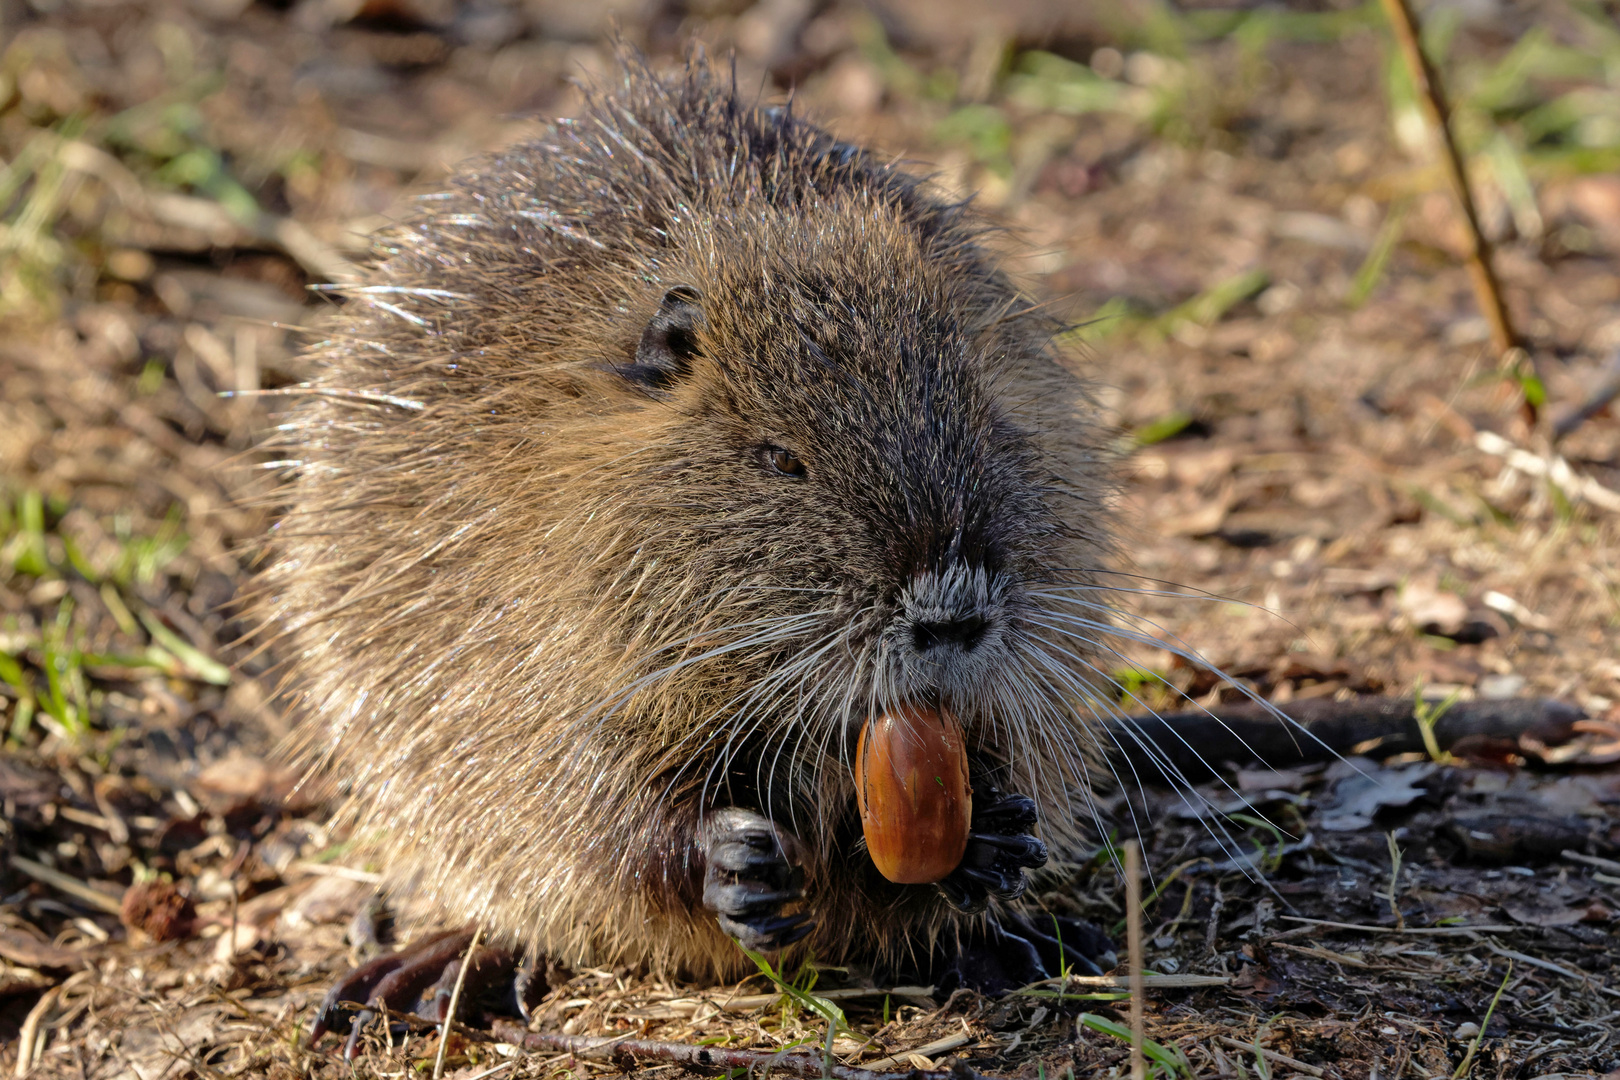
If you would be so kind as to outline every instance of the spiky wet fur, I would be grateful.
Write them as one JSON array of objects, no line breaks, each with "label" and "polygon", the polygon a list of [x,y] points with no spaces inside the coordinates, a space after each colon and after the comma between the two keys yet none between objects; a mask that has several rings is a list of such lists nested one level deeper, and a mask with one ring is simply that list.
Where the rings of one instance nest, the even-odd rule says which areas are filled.
[{"label": "spiky wet fur", "polygon": [[[821,959],[900,957],[965,924],[930,887],[889,885],[861,847],[850,765],[859,724],[888,704],[942,696],[965,723],[977,768],[1040,803],[1043,835],[1058,853],[1073,849],[1099,730],[1083,708],[1094,680],[1084,626],[1103,621],[1088,574],[1104,551],[1108,479],[1082,387],[1056,360],[1053,324],[1011,286],[982,245],[985,225],[914,178],[784,113],[741,104],[730,80],[699,59],[665,82],[633,60],[577,121],[460,172],[382,238],[378,259],[313,352],[320,373],[274,439],[295,463],[260,607],[284,643],[305,761],[340,787],[356,832],[382,861],[390,885],[564,962],[639,963],[701,979],[734,976],[748,963],[700,905],[702,870],[693,841],[702,808],[736,803],[761,810],[802,839],[815,932],[805,944]],[[663,389],[623,377],[667,290],[695,289],[703,312],[692,369]],[[907,653],[906,622],[964,603],[992,612],[994,640],[971,652]],[[807,464],[804,478],[772,474],[761,452],[784,446]]]}]

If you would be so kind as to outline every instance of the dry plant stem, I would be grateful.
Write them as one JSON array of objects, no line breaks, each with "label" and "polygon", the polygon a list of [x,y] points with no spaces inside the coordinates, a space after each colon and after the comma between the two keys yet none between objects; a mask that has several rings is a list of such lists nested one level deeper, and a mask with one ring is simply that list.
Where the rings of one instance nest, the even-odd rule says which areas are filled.
[{"label": "dry plant stem", "polygon": [[[784,995],[777,993],[770,993],[722,998],[675,998],[662,1003],[668,1006],[691,1004],[695,1007],[700,1002],[710,1003],[727,1012],[751,1012],[780,1003]],[[886,996],[920,998],[933,998],[934,986],[900,986],[891,988],[875,987],[857,987],[818,991],[815,996],[833,1001]]]},{"label": "dry plant stem", "polygon": [[237,935],[240,906],[240,891],[233,877],[229,882],[231,890],[231,902],[228,943],[230,952],[234,957],[237,947]]},{"label": "dry plant stem", "polygon": [[517,1064],[517,1060],[515,1059],[499,1064],[476,1074],[467,1080],[483,1080],[487,1077],[503,1071]]},{"label": "dry plant stem", "polygon": [[26,1016],[17,1040],[17,1057],[13,1074],[19,1080],[32,1070],[39,1041],[39,1032],[44,1019],[55,1007],[63,989],[61,985],[49,988]]},{"label": "dry plant stem", "polygon": [[104,912],[114,915],[121,915],[122,907],[118,899],[109,896],[94,889],[75,878],[30,859],[15,855],[9,860],[12,867],[37,880]]},{"label": "dry plant stem", "polygon": [[[1050,986],[1057,986],[1066,989],[1129,989],[1132,984],[1129,977],[1115,976],[1082,976],[1070,974],[1067,978],[1055,977],[1033,983],[1016,992],[1023,992]],[[1141,976],[1143,988],[1174,989],[1230,985],[1234,978],[1230,976],[1187,975],[1145,975]]]},{"label": "dry plant stem", "polygon": [[483,934],[483,926],[478,926],[475,931],[464,955],[453,986],[447,1012],[441,1028],[433,1072],[433,1080],[441,1080],[447,1047],[457,1009],[467,970],[471,966]]},{"label": "dry plant stem", "polygon": [[1281,919],[1314,926],[1365,932],[1427,936],[1464,936],[1485,933],[1502,933],[1523,931],[1527,928],[1521,925],[1491,924],[1436,927],[1408,927],[1401,929],[1391,926],[1381,926],[1316,919],[1284,914]]},{"label": "dry plant stem", "polygon": [[[1321,1077],[1325,1075],[1324,1070],[1279,1052],[1261,1047],[1258,1052],[1267,1060],[1313,1077]],[[1254,1054],[1257,1047],[1229,1037],[1221,1036],[1217,1041],[1230,1048]]]},{"label": "dry plant stem", "polygon": [[1570,850],[1563,850],[1560,854],[1565,859],[1591,866],[1599,870],[1620,874],[1620,862],[1589,855]]},{"label": "dry plant stem", "polygon": [[1395,841],[1394,832],[1386,834],[1391,860],[1391,873],[1387,895],[1390,908],[1396,922],[1396,929],[1403,932],[1406,928],[1405,920],[1398,903],[1398,886],[1402,860],[1402,853]]},{"label": "dry plant stem", "polygon": [[1123,844],[1127,899],[1127,939],[1130,991],[1129,1015],[1131,1036],[1131,1073],[1133,1080],[1145,1080],[1146,1073],[1143,1049],[1144,1035],[1144,997],[1141,894],[1141,862],[1139,845],[1133,840]]},{"label": "dry plant stem", "polygon": [[1485,941],[1486,946],[1493,952],[1511,961],[1516,961],[1572,979],[1588,984],[1600,993],[1611,997],[1620,998],[1620,990],[1615,990],[1603,985],[1596,977],[1587,972],[1571,969],[1522,952],[1502,948],[1491,941]]},{"label": "dry plant stem", "polygon": [[1467,264],[1476,299],[1490,327],[1493,346],[1499,358],[1518,344],[1493,268],[1491,246],[1480,230],[1475,204],[1462,162],[1449,128],[1449,110],[1438,76],[1422,50],[1416,20],[1406,0],[1380,0],[1393,30],[1422,108],[1439,144],[1441,163],[1464,220],[1468,246]]},{"label": "dry plant stem", "polygon": [[526,1050],[561,1051],[583,1058],[612,1061],[629,1070],[640,1060],[648,1059],[722,1070],[736,1069],[780,1071],[797,1077],[839,1080],[971,1080],[982,1075],[960,1063],[950,1070],[882,1072],[834,1063],[829,1066],[819,1054],[773,1052],[760,1050],[737,1050],[665,1042],[527,1032],[516,1022],[498,1019],[492,1027],[497,1038]]}]

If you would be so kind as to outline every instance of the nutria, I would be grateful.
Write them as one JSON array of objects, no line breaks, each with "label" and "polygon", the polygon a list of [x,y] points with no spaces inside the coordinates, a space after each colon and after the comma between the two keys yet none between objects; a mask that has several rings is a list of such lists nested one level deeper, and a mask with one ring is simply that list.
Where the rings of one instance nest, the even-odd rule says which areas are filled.
[{"label": "nutria", "polygon": [[[936,983],[1002,987],[1055,971],[1061,952],[1017,912],[1028,870],[1075,848],[1101,732],[1090,708],[1109,614],[1095,571],[1107,557],[1109,486],[1104,430],[1055,342],[1058,325],[1009,281],[986,244],[986,221],[894,164],[837,140],[791,113],[742,102],[734,80],[697,57],[667,80],[628,58],[614,84],[546,136],[461,169],[382,237],[377,260],[310,355],[319,372],[275,436],[293,473],[263,586],[263,611],[283,635],[304,760],[342,789],[354,830],[384,866],[388,883],[509,944],[563,963],[638,964],[682,977],[724,980],[752,967],[740,948],[811,950],[820,960],[927,966]],[[958,870],[936,885],[895,885],[878,874],[863,847],[850,766],[859,729],[878,712],[919,703],[951,712],[967,732],[973,836]]]}]

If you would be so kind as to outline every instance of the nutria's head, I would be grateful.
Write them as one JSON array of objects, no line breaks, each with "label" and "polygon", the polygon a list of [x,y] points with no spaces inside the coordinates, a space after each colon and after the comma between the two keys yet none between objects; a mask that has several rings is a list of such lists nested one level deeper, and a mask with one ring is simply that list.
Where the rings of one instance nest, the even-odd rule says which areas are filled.
[{"label": "nutria's head", "polygon": [[854,192],[787,214],[762,206],[749,215],[696,213],[671,226],[671,251],[625,318],[617,349],[594,366],[604,431],[634,433],[633,454],[604,434],[599,468],[580,488],[612,485],[615,506],[593,528],[628,538],[594,594],[622,620],[619,636],[636,644],[607,708],[645,716],[657,728],[679,714],[680,748],[721,748],[759,768],[814,772],[830,756],[847,760],[862,721],[889,707],[915,702],[941,703],[966,724],[972,738],[1018,759],[1054,725],[1072,755],[1071,713],[1087,682],[1090,648],[1075,644],[1076,588],[1097,565],[1102,478],[1089,472],[1090,441],[1076,383],[1050,360],[1050,324],[956,247],[937,250],[894,206]]}]

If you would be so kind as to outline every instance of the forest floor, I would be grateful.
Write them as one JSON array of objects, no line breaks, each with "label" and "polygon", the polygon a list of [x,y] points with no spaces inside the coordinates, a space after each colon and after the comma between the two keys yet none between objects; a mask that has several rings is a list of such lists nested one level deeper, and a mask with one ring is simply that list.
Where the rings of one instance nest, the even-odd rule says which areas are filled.
[{"label": "forest floor", "polygon": [[[345,937],[373,890],[272,753],[287,727],[233,611],[273,511],[273,480],[253,448],[278,398],[219,396],[303,379],[299,347],[335,300],[308,287],[342,276],[393,209],[465,157],[535,134],[581,101],[570,80],[609,72],[611,19],[658,64],[675,63],[689,34],[736,58],[739,81],[822,119],[839,135],[911,160],[1006,223],[1010,268],[1076,326],[1069,343],[1121,435],[1121,604],[1143,633],[1112,674],[1149,706],[1379,694],[1444,702],[1535,696],[1572,704],[1587,718],[1558,732],[1301,769],[1230,768],[1198,798],[1149,789],[1103,799],[1121,837],[1141,835],[1149,869],[1147,1030],[1159,1075],[1518,1078],[1620,1074],[1620,408],[1600,402],[1620,377],[1620,39],[1613,3],[1500,0],[1431,4],[1425,15],[1523,353],[1498,358],[1460,260],[1466,240],[1376,3],[1261,8],[966,0],[611,0],[298,0],[0,0],[0,777],[6,862],[0,904],[0,1068],[92,1080],[348,1074],[332,1046],[299,1041],[328,982],[360,955]],[[1122,992],[1073,981],[992,1000],[871,986],[857,969],[813,969],[790,976],[842,1005],[849,1024],[832,1049],[848,1065],[928,1069],[956,1057],[993,1076],[1125,1075]],[[768,1051],[826,1036],[826,1021],[758,978],[733,987],[674,986],[631,970],[559,974],[534,1029]],[[1121,934],[1125,887],[1106,850],[1041,879],[1042,902]],[[450,1075],[528,1077],[618,1072],[622,1064],[515,1051],[472,1033],[447,1048]],[[432,1070],[432,1034],[387,1047],[374,1040],[354,1068],[367,1077]]]}]

